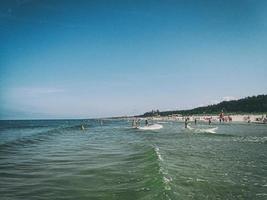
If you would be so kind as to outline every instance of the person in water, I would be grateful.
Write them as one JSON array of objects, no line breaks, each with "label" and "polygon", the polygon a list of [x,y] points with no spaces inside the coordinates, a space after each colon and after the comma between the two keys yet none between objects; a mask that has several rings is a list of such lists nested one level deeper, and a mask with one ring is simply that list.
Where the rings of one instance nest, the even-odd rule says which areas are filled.
[{"label": "person in water", "polygon": [[211,123],[211,119],[209,119],[209,126]]},{"label": "person in water", "polygon": [[188,124],[188,119],[186,117],[185,122],[185,128],[187,128]]},{"label": "person in water", "polygon": [[132,123],[132,127],[136,127],[135,128],[137,127],[137,123],[136,119],[133,119]]},{"label": "person in water", "polygon": [[145,125],[148,126],[148,120],[146,118],[145,122]]},{"label": "person in water", "polygon": [[140,127],[141,119],[138,119],[136,125],[138,127]]},{"label": "person in water", "polygon": [[195,126],[197,123],[197,119],[195,117],[194,123],[195,121]]}]

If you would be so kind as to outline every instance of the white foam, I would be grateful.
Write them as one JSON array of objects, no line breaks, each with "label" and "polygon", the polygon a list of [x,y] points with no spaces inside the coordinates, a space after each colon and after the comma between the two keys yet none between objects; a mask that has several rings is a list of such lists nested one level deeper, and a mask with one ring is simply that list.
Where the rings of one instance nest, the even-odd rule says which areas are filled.
[{"label": "white foam", "polygon": [[244,137],[234,138],[233,141],[238,142],[245,142],[260,143],[266,143],[267,141],[267,137],[265,136],[266,137],[251,136],[248,136]]},{"label": "white foam", "polygon": [[255,195],[257,196],[267,196],[267,193],[259,193],[257,194]]},{"label": "white foam", "polygon": [[172,181],[172,179],[173,178],[164,176],[163,178],[165,183],[168,183]]},{"label": "white foam", "polygon": [[216,131],[218,128],[219,127],[208,128],[204,129],[206,128],[194,128],[188,125],[187,127],[188,129],[197,133],[216,133]]},{"label": "white foam", "polygon": [[139,130],[157,130],[163,128],[163,126],[159,124],[154,124],[152,125],[145,126],[141,127],[138,127]]},{"label": "white foam", "polygon": [[[163,176],[163,181],[165,185],[165,190],[171,190],[171,189],[170,185],[169,185],[172,180],[172,178],[168,176],[168,174],[166,170],[162,167],[162,163],[160,163],[160,167],[159,171]],[[164,161],[161,155],[158,147],[157,146],[154,148],[156,153],[159,160],[159,161],[163,162]]]},{"label": "white foam", "polygon": [[163,161],[163,159],[159,151],[159,148],[157,147],[155,147],[155,151],[159,160],[162,161]]},{"label": "white foam", "polygon": [[156,123],[160,124],[167,124],[169,122],[161,121]]}]

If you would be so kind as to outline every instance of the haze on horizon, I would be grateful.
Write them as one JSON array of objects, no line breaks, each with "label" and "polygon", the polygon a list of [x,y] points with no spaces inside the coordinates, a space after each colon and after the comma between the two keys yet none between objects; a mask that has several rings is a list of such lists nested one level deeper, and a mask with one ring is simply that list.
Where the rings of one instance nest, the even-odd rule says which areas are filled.
[{"label": "haze on horizon", "polygon": [[97,1],[1,0],[0,8],[0,119],[77,118],[88,118],[140,114],[153,109],[163,110],[192,108],[201,105],[205,105],[225,100],[267,93],[267,1],[238,0],[232,1],[209,0],[205,1],[196,0],[134,1],[125,0],[117,1]]}]

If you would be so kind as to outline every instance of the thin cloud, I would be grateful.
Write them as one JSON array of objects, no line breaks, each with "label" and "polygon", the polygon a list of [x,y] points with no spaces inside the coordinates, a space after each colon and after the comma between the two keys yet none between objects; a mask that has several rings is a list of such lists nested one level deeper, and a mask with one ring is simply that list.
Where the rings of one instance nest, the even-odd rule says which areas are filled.
[{"label": "thin cloud", "polygon": [[61,93],[65,92],[65,90],[60,88],[51,88],[47,87],[49,88],[43,87],[22,87],[20,88],[13,88],[11,91],[11,93],[16,95],[17,94],[22,94],[30,96],[40,95],[45,94],[50,94]]},{"label": "thin cloud", "polygon": [[226,101],[237,100],[238,98],[231,96],[226,96],[221,99],[224,101]]},{"label": "thin cloud", "polygon": [[238,100],[239,98],[232,96],[227,96],[223,97],[219,100],[212,100],[205,103],[200,104],[197,106],[195,107],[203,107],[211,105],[217,104],[223,101],[225,101]]}]

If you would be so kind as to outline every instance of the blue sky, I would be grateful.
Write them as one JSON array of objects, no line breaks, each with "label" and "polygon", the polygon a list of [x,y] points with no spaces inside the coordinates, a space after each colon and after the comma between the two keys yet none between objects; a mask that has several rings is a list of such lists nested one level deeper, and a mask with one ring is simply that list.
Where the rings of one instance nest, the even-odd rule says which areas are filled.
[{"label": "blue sky", "polygon": [[85,1],[11,0],[5,1],[1,0],[0,6],[0,119],[62,118],[85,118],[111,116],[139,114],[152,109],[168,110],[173,109],[185,109],[218,102],[224,99],[240,98],[247,96],[267,93],[267,1],[262,0],[204,1],[169,0],[161,1]]}]

